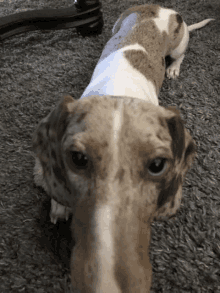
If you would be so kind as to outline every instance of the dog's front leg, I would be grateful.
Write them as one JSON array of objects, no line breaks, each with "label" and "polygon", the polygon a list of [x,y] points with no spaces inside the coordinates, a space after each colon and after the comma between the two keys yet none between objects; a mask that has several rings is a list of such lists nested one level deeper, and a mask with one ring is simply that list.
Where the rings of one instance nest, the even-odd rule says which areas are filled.
[{"label": "dog's front leg", "polygon": [[178,77],[179,75],[180,70],[180,66],[185,56],[183,53],[179,58],[174,61],[166,70],[167,77],[170,79],[170,78],[174,79]]}]

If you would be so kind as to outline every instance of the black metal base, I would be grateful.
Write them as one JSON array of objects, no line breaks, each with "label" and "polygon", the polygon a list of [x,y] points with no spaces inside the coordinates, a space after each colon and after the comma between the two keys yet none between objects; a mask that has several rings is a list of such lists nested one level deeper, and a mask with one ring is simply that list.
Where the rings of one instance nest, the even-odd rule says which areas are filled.
[{"label": "black metal base", "polygon": [[0,18],[0,40],[3,40],[15,35],[30,31],[39,30],[55,30],[72,28],[76,28],[78,34],[85,36],[101,34],[104,23],[103,20],[103,16],[101,10],[101,3],[97,0],[76,0],[73,6],[68,8],[56,9],[45,9],[28,11],[10,15]]}]

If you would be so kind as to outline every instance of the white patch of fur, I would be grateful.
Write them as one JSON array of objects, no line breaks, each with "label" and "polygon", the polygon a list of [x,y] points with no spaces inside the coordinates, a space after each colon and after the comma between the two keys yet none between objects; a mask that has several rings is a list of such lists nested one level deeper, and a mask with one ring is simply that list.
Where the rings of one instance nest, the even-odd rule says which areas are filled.
[{"label": "white patch of fur", "polygon": [[145,78],[143,74],[133,67],[128,60],[124,57],[123,52],[130,50],[140,50],[148,54],[144,47],[138,44],[126,46],[125,47],[111,54],[97,65],[94,72],[90,83],[84,92],[81,98],[86,96],[97,95],[105,95],[122,96],[135,97],[152,103],[158,106],[158,99],[156,93],[155,87],[153,83]]},{"label": "white patch of fur", "polygon": [[120,103],[118,109],[113,112],[113,146],[114,150],[113,155],[114,155],[113,162],[114,164],[117,160],[118,162],[118,148],[119,134],[122,124],[122,112],[123,102],[124,101],[120,100],[117,102]]},{"label": "white patch of fur", "polygon": [[154,19],[154,21],[158,28],[161,33],[164,31],[168,34],[169,32],[169,21],[170,15],[175,14],[177,13],[173,10],[169,9],[167,9],[160,7],[159,11],[159,15],[158,17]]},{"label": "white patch of fur", "polygon": [[101,207],[96,210],[95,215],[95,223],[97,239],[97,251],[99,258],[99,274],[97,277],[98,281],[96,285],[95,292],[100,293],[106,292],[107,293],[114,292],[119,293],[120,291],[115,281],[113,267],[114,269],[114,248],[113,239],[112,232],[113,234],[112,227],[112,211],[110,206],[106,205]]},{"label": "white patch of fur", "polygon": [[193,30],[198,29],[204,26],[208,23],[213,20],[216,20],[214,19],[207,19],[205,20],[204,20],[198,23],[196,23],[192,25],[188,26],[188,30],[189,32]]},{"label": "white patch of fur", "polygon": [[135,44],[129,45],[122,48],[121,51],[123,52],[129,50],[138,50],[142,51],[147,54],[148,54],[148,53],[144,47],[137,43]]},{"label": "white patch of fur", "polygon": [[187,47],[189,40],[189,34],[187,26],[185,22],[183,22],[184,28],[184,34],[182,39],[180,43],[177,48],[174,49],[170,54],[171,57],[175,59],[177,59],[183,54],[184,54],[185,51]]}]

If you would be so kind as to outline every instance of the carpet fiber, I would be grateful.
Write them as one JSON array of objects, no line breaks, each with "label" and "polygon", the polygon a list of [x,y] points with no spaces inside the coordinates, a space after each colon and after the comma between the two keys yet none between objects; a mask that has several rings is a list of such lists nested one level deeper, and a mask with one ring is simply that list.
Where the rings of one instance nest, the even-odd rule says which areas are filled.
[{"label": "carpet fiber", "polygon": [[[75,29],[41,32],[32,32],[13,37],[0,43],[0,153],[1,194],[0,199],[0,292],[4,293],[11,292],[49,293],[70,292],[69,260],[71,248],[74,244],[70,232],[70,222],[59,222],[56,226],[49,222],[50,200],[46,194],[33,184],[33,168],[34,164],[31,141],[32,135],[39,121],[49,113],[63,95],[67,93],[78,99],[89,82],[94,68],[104,46],[111,34],[111,29],[120,14],[130,6],[147,3],[154,3],[178,10],[188,25],[209,18],[217,19],[200,30],[191,33],[189,47],[182,65],[180,76],[177,80],[165,80],[159,97],[162,106],[177,106],[180,110],[187,127],[196,141],[198,152],[194,165],[188,174],[183,187],[183,201],[176,217],[166,222],[156,222],[152,224],[152,237],[150,255],[153,268],[152,292],[183,293],[181,292],[220,293],[220,118],[220,41],[219,0],[178,0],[156,1],[103,0],[104,29],[101,35],[84,38],[77,36]],[[0,0],[0,17],[21,11],[46,7],[59,8],[73,5],[74,0]]]}]

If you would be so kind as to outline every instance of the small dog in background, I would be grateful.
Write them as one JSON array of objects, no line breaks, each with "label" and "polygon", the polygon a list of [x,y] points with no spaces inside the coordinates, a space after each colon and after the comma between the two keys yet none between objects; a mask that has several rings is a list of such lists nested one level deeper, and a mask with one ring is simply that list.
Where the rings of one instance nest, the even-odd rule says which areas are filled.
[{"label": "small dog in background", "polygon": [[195,155],[195,145],[192,138],[184,126],[178,110],[171,107],[166,109],[158,105],[158,96],[165,74],[165,58],[168,54],[175,60],[166,71],[169,78],[176,78],[189,40],[189,31],[204,26],[210,19],[188,27],[177,12],[154,5],[142,5],[128,9],[122,14],[113,27],[113,35],[105,47],[94,72],[90,83],[78,101],[67,95],[52,112],[41,121],[33,137],[33,144],[36,157],[34,176],[36,184],[42,186],[51,197],[51,221],[55,224],[58,218],[68,218],[70,212],[73,212],[72,228],[76,244],[71,255],[71,276],[73,288],[78,292],[150,292],[152,273],[149,257],[150,225],[153,219],[169,217],[175,214],[180,205],[182,194],[182,183]]}]

